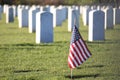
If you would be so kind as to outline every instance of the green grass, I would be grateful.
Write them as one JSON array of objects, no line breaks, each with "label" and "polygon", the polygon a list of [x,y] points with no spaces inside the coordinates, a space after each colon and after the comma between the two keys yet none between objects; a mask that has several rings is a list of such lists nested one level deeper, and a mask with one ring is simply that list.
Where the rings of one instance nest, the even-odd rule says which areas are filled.
[{"label": "green grass", "polygon": [[[0,22],[0,80],[70,80],[70,70],[68,67],[67,61],[69,50],[70,40],[71,36],[71,32],[67,32],[67,19],[62,25],[62,27],[58,27],[54,28],[54,43],[44,44],[45,43],[39,44],[35,44],[35,33],[30,34],[29,32],[28,34],[28,29],[26,28],[19,29],[18,26],[18,22],[16,17],[14,23],[5,24],[5,15],[1,15],[3,16],[3,18]],[[90,58],[84,63],[77,68],[73,70],[73,76],[74,80],[120,80],[120,66],[119,68],[120,62],[120,57],[119,59],[120,53],[120,34],[119,36],[120,29],[120,25],[116,25],[113,30],[106,30],[105,33],[105,41],[101,41],[89,42],[87,41],[88,33],[87,27],[82,26],[82,20],[81,22],[81,26],[79,30],[80,30],[82,36],[85,40],[89,48],[92,53],[92,57]]]}]

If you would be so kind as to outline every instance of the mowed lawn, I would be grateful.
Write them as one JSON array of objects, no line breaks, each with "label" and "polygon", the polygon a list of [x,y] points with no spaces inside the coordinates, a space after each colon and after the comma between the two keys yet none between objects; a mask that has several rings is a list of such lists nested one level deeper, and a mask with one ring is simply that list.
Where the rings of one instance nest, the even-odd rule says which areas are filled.
[{"label": "mowed lawn", "polygon": [[[54,29],[54,42],[48,44],[44,43],[40,44],[35,44],[35,33],[30,34],[29,32],[28,34],[28,28],[21,28],[23,29],[18,28],[18,21],[16,17],[14,23],[5,24],[5,15],[2,15],[3,20],[0,20],[0,80],[71,80],[70,77],[70,70],[68,67],[67,61],[69,52],[69,48],[70,42],[71,34],[72,33],[67,31],[67,20],[63,23],[61,27],[60,26],[55,28]],[[120,29],[120,25],[118,25],[114,26],[114,29],[106,30],[105,33],[105,41],[101,41],[89,42],[88,39],[88,31],[87,27],[82,25],[82,19],[80,22],[81,25],[79,29],[83,38],[88,46],[88,47],[92,54],[92,57],[90,58],[84,63],[77,68],[73,70],[73,79],[76,80],[120,80]]]}]

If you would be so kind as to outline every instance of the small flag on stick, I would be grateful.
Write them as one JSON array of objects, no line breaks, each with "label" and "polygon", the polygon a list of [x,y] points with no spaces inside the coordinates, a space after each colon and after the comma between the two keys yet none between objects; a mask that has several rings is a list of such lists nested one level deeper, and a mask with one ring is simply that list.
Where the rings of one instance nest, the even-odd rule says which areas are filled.
[{"label": "small flag on stick", "polygon": [[76,26],[74,26],[73,29],[71,40],[69,52],[68,59],[68,64],[70,69],[76,68],[77,67],[83,63],[85,61],[91,56],[91,54],[86,45],[79,32]]}]

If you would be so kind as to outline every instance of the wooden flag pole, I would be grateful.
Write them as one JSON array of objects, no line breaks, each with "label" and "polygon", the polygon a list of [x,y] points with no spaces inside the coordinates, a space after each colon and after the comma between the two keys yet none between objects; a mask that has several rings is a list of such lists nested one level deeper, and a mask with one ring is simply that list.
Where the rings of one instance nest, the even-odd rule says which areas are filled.
[{"label": "wooden flag pole", "polygon": [[71,80],[72,80],[72,68],[71,70]]}]

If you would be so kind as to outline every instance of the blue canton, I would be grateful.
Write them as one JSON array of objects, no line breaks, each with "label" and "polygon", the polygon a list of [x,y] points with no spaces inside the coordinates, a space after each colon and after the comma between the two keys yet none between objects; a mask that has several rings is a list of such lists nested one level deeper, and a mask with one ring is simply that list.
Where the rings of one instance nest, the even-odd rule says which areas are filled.
[{"label": "blue canton", "polygon": [[73,29],[73,31],[71,39],[71,44],[77,41],[81,38],[78,30],[76,26],[74,26]]}]

